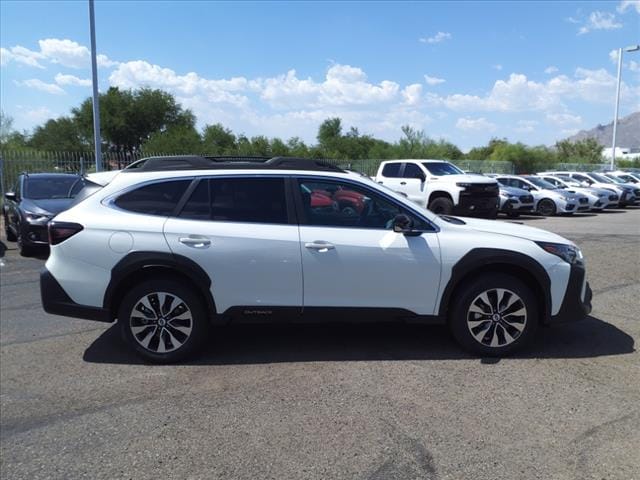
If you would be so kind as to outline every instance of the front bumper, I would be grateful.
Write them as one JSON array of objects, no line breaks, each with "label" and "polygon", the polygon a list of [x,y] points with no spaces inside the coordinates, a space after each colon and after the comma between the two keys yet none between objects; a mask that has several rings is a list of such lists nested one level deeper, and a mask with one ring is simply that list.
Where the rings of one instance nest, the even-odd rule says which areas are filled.
[{"label": "front bumper", "polygon": [[490,217],[498,211],[499,205],[499,198],[497,195],[493,196],[475,196],[460,194],[459,202],[454,209],[454,213],[465,216],[488,216]]},{"label": "front bumper", "polygon": [[110,313],[107,309],[77,304],[71,299],[51,273],[45,268],[41,271],[40,278],[40,283],[41,297],[43,308],[47,313],[64,316],[106,322],[111,322],[112,320]]},{"label": "front bumper", "polygon": [[549,324],[558,324],[576,321],[584,319],[592,310],[592,292],[588,282],[586,280],[586,271],[583,266],[573,265],[571,269],[568,283],[564,298],[560,308],[557,314],[550,317]]}]

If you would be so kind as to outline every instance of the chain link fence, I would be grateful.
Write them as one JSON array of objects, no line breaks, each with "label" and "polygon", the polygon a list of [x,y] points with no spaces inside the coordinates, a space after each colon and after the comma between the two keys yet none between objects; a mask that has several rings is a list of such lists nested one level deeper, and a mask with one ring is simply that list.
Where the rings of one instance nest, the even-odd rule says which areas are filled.
[{"label": "chain link fence", "polygon": [[[3,193],[13,188],[19,174],[23,172],[32,173],[77,173],[84,174],[96,171],[95,157],[93,152],[76,152],[40,151],[29,149],[22,150],[0,150],[0,187]],[[165,153],[135,152],[105,152],[101,162],[101,170],[118,170],[141,158],[152,156],[165,156],[170,154]],[[464,171],[476,173],[514,173],[514,167],[511,162],[503,162],[472,160],[454,160],[453,163]],[[375,176],[382,159],[338,160],[328,160],[328,162],[340,167],[357,171],[372,177]]]}]

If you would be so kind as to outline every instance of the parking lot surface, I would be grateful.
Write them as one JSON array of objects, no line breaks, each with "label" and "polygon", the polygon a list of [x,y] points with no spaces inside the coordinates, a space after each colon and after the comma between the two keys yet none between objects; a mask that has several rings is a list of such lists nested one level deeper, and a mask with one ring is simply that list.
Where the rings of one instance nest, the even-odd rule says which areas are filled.
[{"label": "parking lot surface", "polygon": [[152,479],[476,479],[640,479],[640,358],[634,344],[640,333],[640,208],[593,214],[551,218],[529,217],[518,221],[558,233],[578,243],[586,256],[588,275],[594,294],[594,311],[586,321],[540,330],[535,342],[523,353],[503,360],[475,358],[459,350],[444,328],[413,325],[283,325],[239,326],[216,331],[205,354],[199,360],[176,366],[145,365],[125,348],[115,326],[48,315],[41,310],[37,276],[44,260],[20,258],[11,242],[0,260],[0,477],[4,479]]}]

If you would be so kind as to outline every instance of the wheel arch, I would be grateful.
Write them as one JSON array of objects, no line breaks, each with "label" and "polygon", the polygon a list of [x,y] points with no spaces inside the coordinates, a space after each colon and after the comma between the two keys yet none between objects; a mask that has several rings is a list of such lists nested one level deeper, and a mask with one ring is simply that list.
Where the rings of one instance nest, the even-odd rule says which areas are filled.
[{"label": "wheel arch", "polygon": [[452,269],[451,277],[443,292],[438,313],[441,318],[447,319],[452,305],[461,289],[469,282],[487,273],[501,273],[513,276],[519,279],[531,288],[538,302],[538,309],[541,323],[548,323],[551,313],[550,279],[544,268],[536,260],[522,253],[499,249],[479,248],[470,251],[456,263]]},{"label": "wheel arch", "polygon": [[442,190],[436,190],[430,194],[428,199],[427,201],[427,205],[430,205],[432,201],[433,201],[439,198],[446,198],[450,200],[455,206],[455,202],[452,196],[449,192]]},{"label": "wheel arch", "polygon": [[105,293],[102,306],[109,311],[111,318],[115,320],[120,302],[128,290],[135,285],[149,278],[156,278],[160,275],[170,276],[178,279],[193,288],[200,296],[209,318],[212,323],[218,317],[214,300],[211,291],[211,280],[207,273],[196,263],[184,256],[167,253],[151,252],[133,252],[122,258],[113,268],[111,274],[111,279]]}]

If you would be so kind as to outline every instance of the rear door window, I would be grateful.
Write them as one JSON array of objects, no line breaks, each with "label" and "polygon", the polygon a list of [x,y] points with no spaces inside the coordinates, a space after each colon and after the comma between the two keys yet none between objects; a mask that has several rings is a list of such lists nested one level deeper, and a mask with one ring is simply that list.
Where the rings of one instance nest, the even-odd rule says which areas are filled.
[{"label": "rear door window", "polygon": [[117,198],[114,203],[121,209],[133,212],[151,215],[168,216],[172,214],[176,207],[192,180],[189,179],[185,180],[176,180],[159,182],[142,186],[126,193]]},{"label": "rear door window", "polygon": [[387,163],[383,168],[382,172],[382,176],[389,178],[399,178],[400,176],[400,171],[401,163],[397,162],[395,163]]},{"label": "rear door window", "polygon": [[287,224],[288,220],[284,181],[284,178],[274,177],[238,177],[228,178],[221,177],[201,180],[179,215],[182,218],[217,221],[254,223]]}]

